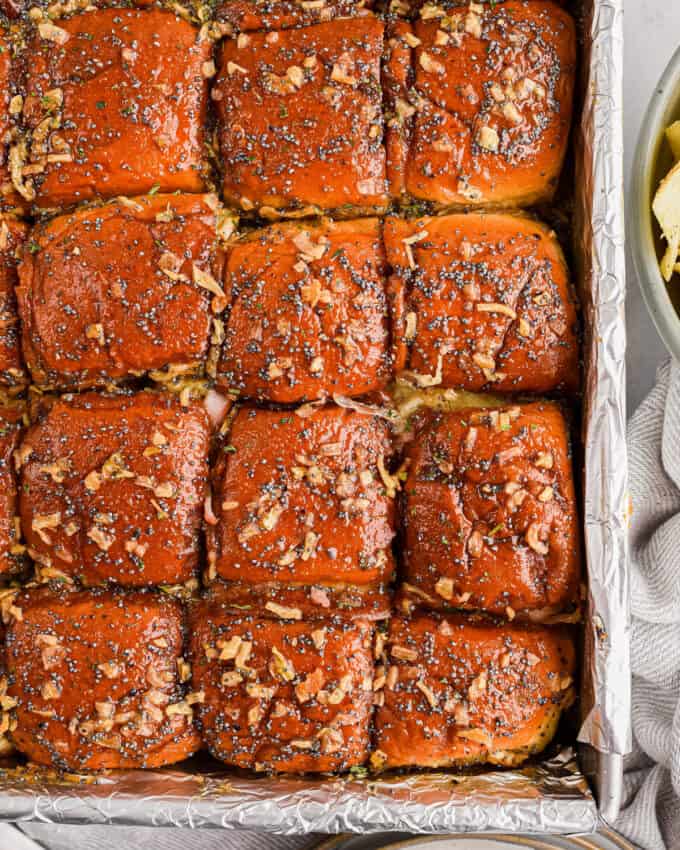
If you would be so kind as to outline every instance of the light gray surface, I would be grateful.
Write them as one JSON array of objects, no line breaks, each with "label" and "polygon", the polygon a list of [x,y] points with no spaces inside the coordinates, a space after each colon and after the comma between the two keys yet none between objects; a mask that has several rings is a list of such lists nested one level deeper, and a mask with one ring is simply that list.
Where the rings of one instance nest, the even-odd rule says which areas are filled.
[{"label": "light gray surface", "polygon": [[[625,0],[625,61],[624,123],[626,189],[639,128],[651,94],[669,59],[680,43],[680,3],[675,0]],[[628,408],[631,413],[652,387],[657,367],[664,357],[665,350],[648,315],[642,299],[629,257],[627,263],[628,285],[627,310],[628,340]]]},{"label": "light gray surface", "polygon": [[660,369],[658,383],[631,420],[628,432],[630,487],[634,507],[630,527],[633,700],[632,715],[635,744],[627,763],[625,806],[616,825],[628,838],[647,850],[677,850],[680,846],[680,809],[678,797],[672,794],[680,792],[680,584],[680,565],[677,554],[680,543],[680,456],[677,449],[680,438],[680,363]]}]

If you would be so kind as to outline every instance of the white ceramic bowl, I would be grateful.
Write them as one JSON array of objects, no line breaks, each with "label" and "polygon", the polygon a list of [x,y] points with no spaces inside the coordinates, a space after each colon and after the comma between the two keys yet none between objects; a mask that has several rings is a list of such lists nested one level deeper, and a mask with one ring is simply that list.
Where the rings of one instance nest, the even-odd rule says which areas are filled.
[{"label": "white ceramic bowl", "polygon": [[660,230],[652,210],[652,202],[660,181],[670,169],[673,163],[671,152],[664,136],[664,129],[680,117],[680,49],[677,49],[655,89],[640,130],[634,161],[630,196],[627,212],[627,234],[638,280],[647,307],[661,337],[671,354],[680,362],[680,275],[675,275],[667,286],[660,272],[659,261],[664,251]]}]

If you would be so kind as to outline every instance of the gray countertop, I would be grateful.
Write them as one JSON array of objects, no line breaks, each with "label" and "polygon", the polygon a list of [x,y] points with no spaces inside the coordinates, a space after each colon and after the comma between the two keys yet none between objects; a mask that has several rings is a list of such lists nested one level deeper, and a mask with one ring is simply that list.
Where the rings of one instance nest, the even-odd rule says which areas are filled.
[{"label": "gray countertop", "polygon": [[[676,0],[625,0],[625,63],[624,124],[626,191],[627,196],[629,174],[639,128],[651,94],[673,52],[680,46],[680,2]],[[653,385],[656,368],[665,356],[665,349],[646,311],[629,257],[627,263],[628,286],[627,309],[628,351],[628,408],[631,413]]]}]

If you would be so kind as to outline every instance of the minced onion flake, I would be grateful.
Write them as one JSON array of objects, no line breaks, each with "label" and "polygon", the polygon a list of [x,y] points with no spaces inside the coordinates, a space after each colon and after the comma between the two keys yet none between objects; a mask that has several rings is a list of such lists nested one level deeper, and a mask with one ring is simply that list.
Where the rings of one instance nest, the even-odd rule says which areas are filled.
[{"label": "minced onion flake", "polygon": [[365,404],[340,394],[333,394],[332,398],[336,404],[340,407],[353,410],[364,415],[376,416],[387,420],[394,423],[398,417],[396,410],[392,408],[388,408]]}]

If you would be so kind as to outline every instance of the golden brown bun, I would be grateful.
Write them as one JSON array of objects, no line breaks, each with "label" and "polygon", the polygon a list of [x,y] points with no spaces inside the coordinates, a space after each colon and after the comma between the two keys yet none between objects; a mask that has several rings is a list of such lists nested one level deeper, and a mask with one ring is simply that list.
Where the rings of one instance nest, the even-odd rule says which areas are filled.
[{"label": "golden brown bun", "polygon": [[21,564],[22,547],[20,543],[20,530],[16,521],[18,510],[18,484],[15,466],[14,453],[20,442],[23,429],[23,419],[24,407],[18,404],[0,405],[0,576],[15,571]]},{"label": "golden brown bun", "polygon": [[34,589],[20,594],[13,602],[21,617],[12,617],[7,634],[8,695],[16,702],[16,727],[11,735],[16,747],[35,762],[73,771],[101,770],[107,768],[152,768],[180,761],[198,750],[199,739],[191,720],[192,710],[183,665],[184,614],[179,603],[161,594],[136,592],[74,591],[57,586]]},{"label": "golden brown bun", "polygon": [[[32,133],[29,161],[48,155],[47,163],[35,176],[36,204],[41,207],[62,206],[99,197],[142,194],[150,190],[194,192],[203,191],[204,143],[208,90],[202,66],[211,59],[212,44],[208,39],[198,40],[196,27],[171,13],[157,9],[112,9],[86,11],[44,26],[27,46],[26,98],[23,115],[25,125]],[[48,132],[46,142],[42,141],[44,122],[54,114],[59,115],[59,131]]]},{"label": "golden brown bun", "polygon": [[245,32],[259,30],[276,30],[328,21],[339,17],[343,18],[364,14],[363,10],[370,8],[375,4],[369,0],[327,0],[320,2],[299,2],[299,0],[242,0],[221,0],[217,7],[217,17],[219,21],[227,23],[237,32]]},{"label": "golden brown bun", "polygon": [[537,403],[505,408],[436,414],[407,449],[410,465],[404,489],[404,577],[414,598],[432,606],[480,609],[512,618],[517,614],[564,611],[577,603],[580,572],[580,544],[567,427],[558,405],[550,403]]},{"label": "golden brown bun", "polygon": [[200,368],[207,355],[211,324],[210,306],[213,295],[195,282],[195,267],[218,281],[221,275],[221,261],[215,246],[216,221],[214,197],[202,195],[154,195],[82,210],[52,219],[31,232],[31,250],[26,250],[19,271],[21,284],[17,291],[23,328],[23,352],[35,383],[60,388],[82,388],[130,377],[167,366]]},{"label": "golden brown bun", "polygon": [[[388,102],[393,111],[388,124],[388,175],[392,195],[430,201],[439,206],[527,206],[553,198],[569,137],[576,56],[575,26],[569,14],[548,0],[509,0],[484,7],[482,11],[451,9],[429,3],[420,10],[420,18],[412,26],[399,22],[394,37],[413,46],[412,75],[389,70]],[[392,48],[388,62],[402,64],[403,48]]]},{"label": "golden brown bun", "polygon": [[[8,26],[6,21],[0,20],[0,209],[18,213],[24,212],[28,207],[27,200],[18,193],[12,178],[9,156],[12,141],[17,129],[17,114],[10,111],[10,101],[18,91],[19,65],[15,58],[16,32],[12,32],[13,27]],[[10,17],[14,17],[9,7],[15,0],[6,0],[2,8]]]},{"label": "golden brown bun", "polygon": [[11,393],[20,392],[28,381],[22,358],[20,338],[20,328],[15,289],[17,282],[17,263],[25,241],[28,229],[26,224],[10,216],[0,215],[0,389],[4,388]]},{"label": "golden brown bun", "polygon": [[41,564],[91,585],[110,581],[133,586],[183,583],[195,577],[199,555],[199,535],[207,481],[207,463],[210,428],[204,408],[197,404],[184,409],[176,398],[162,393],[144,392],[128,395],[110,396],[87,393],[59,398],[36,424],[29,429],[20,450],[22,492],[20,504],[23,532],[32,557]]},{"label": "golden brown bun", "polygon": [[224,172],[224,199],[245,209],[264,208],[289,211],[310,206],[325,210],[338,210],[346,216],[387,206],[385,155],[381,138],[380,70],[384,25],[372,15],[270,33],[260,32],[225,40],[221,46],[219,70],[212,93],[218,116],[220,153]]},{"label": "golden brown bun", "polygon": [[370,760],[375,767],[441,767],[479,763],[518,765],[532,753],[542,751],[554,735],[562,708],[573,700],[574,646],[568,634],[563,630],[532,627],[480,625],[461,619],[422,615],[412,620],[396,617],[390,623],[384,669],[376,668],[376,680],[380,676],[384,701],[376,712],[376,749]]},{"label": "golden brown bun", "polygon": [[203,738],[214,756],[234,766],[282,772],[311,772],[344,771],[367,760],[373,676],[372,628],[368,623],[333,620],[318,622],[266,619],[246,613],[228,614],[216,603],[200,602],[191,614],[191,653],[194,689],[206,693],[199,710]]},{"label": "golden brown bun", "polygon": [[391,612],[391,597],[385,585],[365,586],[339,582],[332,584],[301,584],[273,581],[261,583],[249,581],[245,577],[243,581],[225,581],[218,579],[211,582],[204,596],[221,604],[224,611],[233,615],[246,611],[267,617],[275,610],[289,611],[291,615],[306,621],[323,620],[340,615],[344,619],[355,620],[360,619],[373,621],[387,619]]},{"label": "golden brown bun", "polygon": [[235,581],[333,585],[339,583],[367,587],[388,583],[395,567],[390,546],[394,533],[394,499],[386,494],[379,467],[389,468],[391,449],[386,423],[378,419],[334,406],[314,408],[302,416],[293,411],[272,411],[243,407],[237,415],[213,473],[213,524],[208,526],[208,555],[210,576]]},{"label": "golden brown bun", "polygon": [[385,264],[380,222],[376,219],[361,219],[349,222],[308,222],[280,224],[253,232],[230,249],[224,287],[232,305],[225,326],[225,342],[217,380],[226,389],[236,389],[252,399],[292,404],[338,393],[354,397],[384,387],[390,377],[388,309],[385,280]]},{"label": "golden brown bun", "polygon": [[386,219],[384,232],[387,259],[394,272],[390,286],[397,303],[392,333],[396,371],[406,368],[423,375],[437,376],[441,386],[473,390],[544,393],[558,389],[574,392],[579,386],[579,355],[576,306],[566,263],[555,234],[544,225],[524,215],[497,213],[469,213],[406,220],[394,217]]}]

